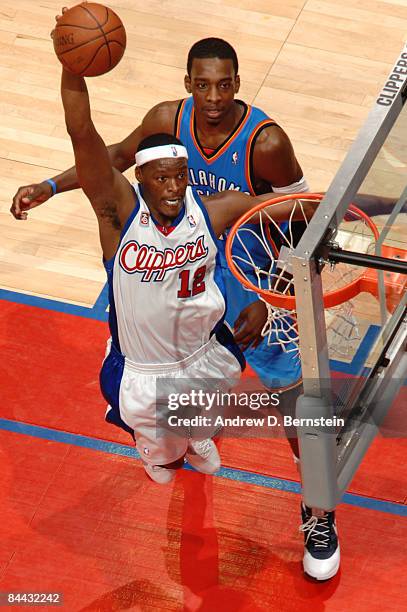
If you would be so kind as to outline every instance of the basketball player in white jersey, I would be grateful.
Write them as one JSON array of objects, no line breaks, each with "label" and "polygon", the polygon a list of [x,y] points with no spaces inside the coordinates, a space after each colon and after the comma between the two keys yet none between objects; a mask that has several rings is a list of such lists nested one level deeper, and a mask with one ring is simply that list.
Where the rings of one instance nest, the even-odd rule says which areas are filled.
[{"label": "basketball player in white jersey", "polygon": [[[247,210],[270,197],[266,195],[254,197],[229,190],[200,200],[188,186],[187,151],[175,137],[164,135],[151,136],[140,143],[136,157],[136,176],[140,186],[134,186],[118,171],[112,167],[106,146],[92,122],[85,80],[63,70],[61,92],[67,128],[72,141],[79,181],[97,216],[101,246],[109,281],[111,343],[101,373],[102,392],[109,403],[106,419],[126,429],[133,435],[148,475],[157,483],[169,483],[185,455],[190,463],[203,473],[213,473],[221,466],[215,443],[210,439],[193,439],[171,434],[157,435],[156,408],[160,399],[155,392],[160,383],[186,393],[201,380],[204,385],[212,378],[217,389],[224,392],[239,376],[245,360],[224,323],[225,302],[216,262],[217,254],[216,238]],[[339,568],[339,551],[333,513],[322,513],[319,520],[323,529],[316,532],[318,546],[305,548],[304,569],[318,579],[330,578]],[[287,219],[292,211],[292,203],[284,202],[268,210],[278,222]],[[305,213],[312,217],[312,206],[305,202]]]},{"label": "basketball player in white jersey", "polygon": [[[98,220],[101,245],[109,281],[111,351],[102,371],[102,388],[110,403],[107,419],[134,431],[138,448],[150,474],[149,467],[169,464],[183,457],[187,449],[185,440],[170,443],[168,449],[162,440],[153,444],[144,421],[139,435],[134,405],[154,431],[154,384],[148,390],[144,383],[164,371],[166,377],[201,378],[239,378],[245,360],[223,323],[225,304],[222,277],[217,265],[216,238],[247,210],[269,196],[251,197],[245,194],[228,191],[201,200],[188,185],[187,151],[176,137],[164,134],[149,137],[140,143],[136,158],[136,176],[140,185],[132,186],[122,174],[112,167],[105,144],[97,132],[91,119],[88,95],[84,79],[63,71],[62,92],[67,128],[72,140],[80,185],[92,204]],[[293,205],[288,202],[273,207],[273,217],[281,221],[289,215]],[[168,470],[159,476],[168,481],[173,474]],[[142,378],[144,384],[134,391]]]}]

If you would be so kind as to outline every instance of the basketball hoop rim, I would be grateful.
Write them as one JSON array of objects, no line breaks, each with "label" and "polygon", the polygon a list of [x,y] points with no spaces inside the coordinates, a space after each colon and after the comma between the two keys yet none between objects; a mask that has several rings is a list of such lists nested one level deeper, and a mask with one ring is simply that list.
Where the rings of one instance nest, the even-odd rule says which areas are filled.
[{"label": "basketball hoop rim", "polygon": [[[297,193],[276,197],[260,203],[251,209],[245,212],[233,225],[227,237],[225,249],[225,253],[228,265],[233,274],[246,288],[259,294],[263,300],[276,307],[287,310],[292,311],[296,310],[296,297],[284,295],[260,288],[251,282],[241,274],[234,262],[232,256],[232,244],[237,232],[242,226],[246,224],[251,217],[265,208],[290,200],[312,200],[320,202],[324,196],[318,193]],[[361,292],[361,282],[366,269],[361,267],[361,272],[359,276],[351,282],[344,286],[336,290],[330,291],[323,295],[324,308],[331,308],[351,299]],[[349,209],[363,219],[372,232],[375,242],[379,236],[379,232],[376,226],[369,216],[353,204],[350,204]]]}]

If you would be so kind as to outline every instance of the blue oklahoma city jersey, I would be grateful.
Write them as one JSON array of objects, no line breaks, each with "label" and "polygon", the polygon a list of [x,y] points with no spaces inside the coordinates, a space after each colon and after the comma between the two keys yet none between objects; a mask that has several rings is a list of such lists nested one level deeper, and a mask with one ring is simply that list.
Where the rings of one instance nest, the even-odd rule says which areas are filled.
[{"label": "blue oklahoma city jersey", "polygon": [[193,101],[191,97],[182,101],[179,108],[176,123],[176,134],[186,147],[188,151],[189,182],[196,192],[202,195],[209,195],[226,190],[235,190],[255,195],[251,166],[251,154],[256,137],[265,127],[276,124],[264,112],[257,108],[238,101],[242,105],[243,113],[240,121],[227,140],[211,154],[206,154],[204,150],[200,145],[196,134]]},{"label": "blue oklahoma city jersey", "polygon": [[[256,195],[253,168],[253,152],[256,140],[263,129],[277,124],[261,110],[240,101],[235,101],[242,105],[243,113],[239,123],[223,144],[214,151],[209,153],[200,145],[196,130],[193,98],[189,97],[180,103],[175,124],[175,133],[188,150],[189,182],[195,192],[201,195],[209,195],[226,190],[233,190]],[[255,369],[264,384],[269,387],[282,387],[289,386],[301,376],[300,367],[292,358],[290,354],[286,354],[277,346],[268,346],[264,340],[256,349],[245,350],[245,356],[250,365]],[[259,299],[256,294],[245,289],[229,270],[224,253],[225,240],[219,240],[218,246],[226,290],[227,304],[226,321],[231,327],[242,310],[251,303]],[[262,237],[259,225],[246,224],[251,231],[241,234],[244,245],[260,268],[268,267],[270,263],[269,256],[260,245],[260,241],[250,232],[253,232]],[[235,240],[233,254],[247,260],[246,250]],[[258,282],[253,278],[254,284]]]}]

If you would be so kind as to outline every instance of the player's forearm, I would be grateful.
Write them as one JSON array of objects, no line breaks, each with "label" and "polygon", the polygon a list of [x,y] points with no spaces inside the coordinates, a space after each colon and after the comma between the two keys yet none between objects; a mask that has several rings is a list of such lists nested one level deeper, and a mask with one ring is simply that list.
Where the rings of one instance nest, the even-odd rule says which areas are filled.
[{"label": "player's forearm", "polygon": [[115,187],[114,174],[105,143],[92,122],[89,97],[84,78],[64,71],[61,82],[61,96],[64,108],[66,127],[72,142],[79,182],[82,189],[90,201],[98,217],[101,217],[106,198],[117,201],[117,191]]},{"label": "player's forearm", "polygon": [[[86,133],[92,125],[89,100],[86,83],[84,79],[63,70],[61,82],[61,95],[64,107],[66,124],[68,132],[73,139],[86,138]],[[72,167],[51,179],[56,183],[56,192],[58,193],[76,189],[80,187],[77,175],[76,166]],[[120,155],[120,143],[116,143],[108,147],[109,156],[113,167],[115,167],[123,173],[132,163]]]},{"label": "player's forearm", "polygon": [[61,80],[61,94],[65,115],[65,121],[67,130],[72,140],[76,140],[86,138],[87,134],[93,127],[91,116],[89,97],[85,80],[84,78],[70,73],[63,68]]},{"label": "player's forearm", "polygon": [[[389,215],[393,210],[397,201],[397,198],[391,198],[383,196],[378,196],[366,194],[356,194],[351,201],[371,217],[378,215]],[[407,212],[407,204],[406,202],[400,212],[404,213]]]},{"label": "player's forearm", "polygon": [[[291,199],[289,193],[285,196],[281,196],[281,198],[286,198],[279,203],[264,208],[263,210],[273,218],[278,223],[284,222],[289,220],[294,221],[299,221],[310,220],[314,214],[319,204],[317,200],[312,199],[308,200],[305,193],[303,199],[299,198]],[[252,198],[252,207],[262,202],[269,200],[272,194],[264,194]],[[260,222],[260,215],[257,213],[250,218],[250,223],[256,223]],[[298,203],[301,199],[301,204]]]}]

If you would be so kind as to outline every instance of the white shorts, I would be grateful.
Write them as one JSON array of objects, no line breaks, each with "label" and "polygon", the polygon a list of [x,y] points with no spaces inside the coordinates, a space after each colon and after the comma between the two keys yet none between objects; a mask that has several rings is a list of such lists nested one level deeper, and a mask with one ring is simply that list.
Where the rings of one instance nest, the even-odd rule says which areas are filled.
[{"label": "white shorts", "polygon": [[[244,361],[239,350],[234,343],[221,344],[214,334],[210,340],[193,354],[182,361],[168,364],[137,364],[123,357],[112,344],[109,348],[109,352],[103,364],[101,375],[101,386],[103,395],[109,404],[106,416],[107,421],[123,428],[133,435],[140,455],[144,462],[155,465],[164,465],[175,461],[185,455],[188,444],[188,435],[197,439],[214,435],[217,428],[205,428],[205,435],[185,434],[185,429],[172,430],[168,425],[168,415],[176,415],[178,410],[168,411],[168,394],[190,394],[192,389],[207,388],[226,393],[239,381]],[[167,417],[167,427],[161,426]]]}]

